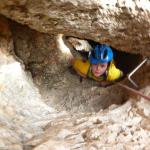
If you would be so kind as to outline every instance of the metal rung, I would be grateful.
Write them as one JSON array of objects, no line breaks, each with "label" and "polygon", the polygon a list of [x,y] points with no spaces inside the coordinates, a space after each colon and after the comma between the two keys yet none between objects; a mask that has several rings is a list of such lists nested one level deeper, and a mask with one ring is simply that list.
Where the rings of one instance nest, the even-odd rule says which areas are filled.
[{"label": "metal rung", "polygon": [[131,76],[144,64],[148,59],[150,59],[150,58],[148,58],[148,57],[144,59],[132,72],[127,76],[129,81],[137,88],[138,88],[138,86],[133,80],[132,78],[131,80]]}]

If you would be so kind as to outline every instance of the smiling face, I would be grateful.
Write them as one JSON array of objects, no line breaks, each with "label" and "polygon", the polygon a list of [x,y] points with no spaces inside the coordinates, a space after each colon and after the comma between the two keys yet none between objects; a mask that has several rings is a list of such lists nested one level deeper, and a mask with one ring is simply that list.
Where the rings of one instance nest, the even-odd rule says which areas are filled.
[{"label": "smiling face", "polygon": [[101,63],[97,64],[92,64],[91,69],[92,69],[92,73],[93,73],[95,77],[98,77],[104,74],[107,68],[108,64],[109,63]]}]

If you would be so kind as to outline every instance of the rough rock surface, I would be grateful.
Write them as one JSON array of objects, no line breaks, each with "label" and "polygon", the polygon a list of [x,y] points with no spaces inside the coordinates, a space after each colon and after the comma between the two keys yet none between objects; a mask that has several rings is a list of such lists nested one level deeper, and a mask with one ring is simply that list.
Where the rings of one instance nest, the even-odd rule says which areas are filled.
[{"label": "rough rock surface", "polygon": [[33,79],[40,89],[40,93],[42,94],[45,101],[48,105],[52,105],[61,111],[64,110],[75,112],[79,110],[81,112],[98,111],[103,108],[105,108],[112,104],[112,103],[119,104],[128,99],[128,92],[123,92],[124,90],[114,85],[113,87],[108,87],[107,89],[99,87],[98,83],[94,81],[84,79],[81,83],[79,77],[75,72],[71,72],[69,68],[70,64],[69,65],[69,60],[73,57],[71,53],[63,43],[58,43],[61,45],[57,46],[62,48],[60,49],[56,47],[56,42],[50,35],[39,33],[26,27],[20,25],[13,22],[12,29],[15,48],[15,52],[18,57],[22,59],[26,66],[26,69],[31,71]]},{"label": "rough rock surface", "polygon": [[150,127],[149,122],[150,124],[150,113],[149,109],[150,103],[142,99],[137,102],[133,99],[131,99],[123,105],[119,107],[115,105],[113,105],[108,109],[104,111],[101,111],[95,114],[81,114],[75,115],[71,118],[66,117],[57,119],[49,124],[46,129],[44,134],[41,135],[32,139],[30,142],[26,143],[27,145],[34,146],[39,145],[32,150],[47,150],[51,149],[56,150],[98,150],[102,149],[113,150],[119,149],[124,150],[142,150],[140,149],[147,150],[150,148],[150,133],[149,131]]},{"label": "rough rock surface", "polygon": [[21,0],[23,1],[15,0],[10,0],[8,1],[4,0],[0,0],[0,13],[20,23],[25,24],[32,28],[42,32],[53,34],[58,33],[62,33],[68,35],[73,35],[77,37],[81,37],[85,39],[92,39],[101,43],[107,43],[114,47],[118,49],[136,53],[139,53],[150,56],[150,51],[148,48],[150,45],[149,39],[150,37],[150,1],[146,0],[128,0],[130,1],[122,0],[115,0],[111,1],[107,0],[59,0],[50,0],[52,1],[44,0]]},{"label": "rough rock surface", "polygon": [[[143,149],[148,150],[150,142],[149,127],[149,109],[150,103],[142,99],[137,102],[136,99],[131,100],[121,106],[113,105],[104,111],[99,109],[103,106],[105,107],[126,97],[125,91],[115,87],[105,89],[101,89],[92,81],[80,83],[76,75],[72,75],[67,70],[67,62],[70,58],[72,54],[66,55],[66,51],[64,52],[57,49],[53,39],[50,35],[46,35],[29,29],[26,27],[11,23],[12,35],[8,22],[1,17],[0,27],[1,31],[0,42],[0,101],[0,120],[1,124],[0,133],[0,149],[17,150],[41,150],[39,149],[48,150],[71,150],[78,149],[82,150],[117,149]],[[31,70],[33,78],[36,83],[40,88],[40,93],[33,83],[29,73],[25,73],[23,69]],[[54,107],[60,110],[67,110],[72,112],[76,112],[76,114],[59,113],[53,109]],[[149,85],[141,91],[146,95],[149,95]],[[139,76],[142,77],[146,73],[147,77],[146,83],[149,83],[149,72],[143,72],[145,73]],[[44,104],[40,94],[44,94],[45,101],[48,105]],[[52,56],[59,56],[57,60]],[[86,113],[91,111],[94,113]],[[48,126],[43,129],[46,125]]]},{"label": "rough rock surface", "polygon": [[[71,1],[67,0],[61,1],[34,1],[26,0],[20,1],[16,0],[12,1],[1,0],[0,5],[0,13],[23,24],[26,24],[30,27],[42,32],[49,33],[49,35],[37,32],[11,22],[12,35],[8,22],[1,18],[0,25],[0,149],[3,150],[59,150],[85,150],[114,149],[149,150],[150,140],[150,125],[150,110],[149,112],[150,103],[141,98],[134,97],[121,106],[113,105],[105,110],[99,110],[103,107],[107,107],[113,102],[117,103],[129,96],[124,90],[115,86],[104,89],[100,89],[94,82],[90,81],[80,83],[76,75],[71,74],[67,69],[69,59],[72,57],[70,53],[59,50],[56,46],[56,38],[53,34],[62,32],[66,34],[85,38],[94,39],[95,41],[108,43],[120,50],[124,50],[145,55],[149,55],[149,49],[145,49],[149,46],[149,20],[147,19],[149,14],[149,1],[112,1],[110,4],[109,1]],[[137,81],[143,86],[141,92],[150,97],[150,77],[149,70],[148,63],[136,77]],[[40,92],[33,82],[30,74],[24,71],[30,70],[35,83],[39,86]],[[70,113],[58,113],[54,108],[61,110],[66,110]],[[45,95],[43,101],[41,94]],[[69,112],[76,112],[74,115]]]},{"label": "rough rock surface", "polygon": [[56,110],[50,107],[43,102],[39,93],[39,91],[33,83],[32,79],[30,74],[25,73],[23,65],[14,58],[13,53],[13,42],[11,34],[8,23],[4,18],[1,18],[0,27],[1,32],[0,37],[0,150],[23,150],[23,143],[33,137],[33,136],[41,134],[43,132],[43,128],[47,123],[55,118],[61,114],[57,113]]}]

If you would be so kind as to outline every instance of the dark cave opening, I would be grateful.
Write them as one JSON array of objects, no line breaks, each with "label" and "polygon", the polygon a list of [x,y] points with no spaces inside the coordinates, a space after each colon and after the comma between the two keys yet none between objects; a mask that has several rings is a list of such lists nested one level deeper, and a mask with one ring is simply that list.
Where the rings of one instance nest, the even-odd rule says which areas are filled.
[{"label": "dark cave opening", "polygon": [[[117,67],[118,68],[123,71],[124,75],[125,76],[131,72],[141,61],[143,57],[142,55],[138,54],[129,53],[118,50],[110,46],[112,48],[114,56],[114,60]],[[88,40],[88,41],[92,47],[93,48],[98,44],[100,44],[91,40]]]},{"label": "dark cave opening", "polygon": [[[111,49],[112,48],[114,56],[114,60],[117,68],[118,68],[123,71],[124,75],[124,77],[128,75],[131,71],[132,72],[133,69],[137,67],[138,64],[142,61],[143,57],[143,56],[139,54],[135,54],[126,52],[116,49],[110,45]],[[77,51],[82,57],[88,59],[89,54],[90,53],[83,50],[81,51]],[[91,45],[92,49],[98,44],[101,44],[92,40],[86,39],[84,40],[87,40],[90,45]],[[69,38],[68,36],[66,39]],[[74,50],[76,51],[75,48]]]}]

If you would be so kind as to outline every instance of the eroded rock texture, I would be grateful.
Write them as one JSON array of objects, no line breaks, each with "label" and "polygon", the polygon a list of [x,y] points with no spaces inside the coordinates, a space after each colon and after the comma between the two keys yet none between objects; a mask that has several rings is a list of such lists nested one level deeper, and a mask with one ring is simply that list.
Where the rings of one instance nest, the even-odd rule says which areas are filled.
[{"label": "eroded rock texture", "polygon": [[13,41],[11,33],[8,22],[4,18],[0,18],[0,46],[0,149],[19,150],[23,150],[23,142],[27,141],[32,137],[36,135],[41,134],[43,130],[42,129],[51,119],[53,120],[58,115],[56,111],[52,108],[46,105],[42,100],[38,90],[33,83],[32,79],[30,74],[25,73],[23,65],[15,59],[15,55],[13,55]]},{"label": "eroded rock texture", "polygon": [[[146,150],[150,149],[149,118],[150,114],[149,110],[150,102],[136,96],[132,98],[120,107],[117,105],[113,105],[105,110],[100,110],[107,107],[113,103],[118,104],[127,99],[129,93],[115,85],[107,88],[101,88],[93,81],[84,81],[80,83],[78,76],[68,71],[68,63],[72,54],[61,51],[56,45],[56,33],[62,33],[87,39],[92,39],[101,43],[107,43],[118,49],[144,55],[150,55],[149,46],[149,2],[145,0],[141,1],[110,1],[82,0],[84,1],[66,0],[59,1],[53,0],[49,1],[43,0],[25,0],[21,1],[17,0],[0,0],[0,13],[17,22],[28,25],[30,28],[38,30],[32,30],[25,26],[22,26],[13,22],[9,23],[3,18],[0,18],[0,114],[0,149],[9,150],[76,150],[90,150],[109,149],[113,150],[120,149]],[[149,85],[150,81],[149,66],[148,62],[136,76],[136,80],[143,86],[141,92],[150,97]],[[34,82],[38,85],[39,89],[34,85],[31,75],[28,71],[31,71]],[[59,109],[62,113],[58,113],[54,108]],[[63,114],[64,109],[69,111]],[[76,112],[71,115],[70,112]],[[45,32],[40,33],[36,31]]]},{"label": "eroded rock texture", "polygon": [[[52,105],[61,111],[65,110],[73,112],[80,110],[80,112],[98,111],[102,108],[105,108],[112,104],[112,103],[119,104],[128,99],[128,93],[124,92],[123,93],[123,89],[116,87],[118,86],[108,87],[107,89],[99,87],[99,84],[95,81],[83,79],[80,83],[80,77],[74,72],[70,68],[69,60],[73,57],[70,51],[66,51],[67,47],[63,44],[61,44],[57,47],[56,44],[56,37],[52,38],[54,36],[45,34],[32,30],[27,27],[15,23],[11,23],[14,42],[14,46],[15,46],[14,50],[16,54],[25,64],[26,70],[31,71],[33,79],[40,89],[41,94],[42,94],[44,99],[47,104]],[[61,49],[58,48],[60,45]]]},{"label": "eroded rock texture", "polygon": [[71,118],[66,117],[57,119],[53,122],[53,120],[47,127],[44,134],[34,138],[30,142],[26,143],[27,145],[34,146],[40,143],[34,150],[47,150],[51,149],[56,150],[98,150],[102,149],[113,150],[120,149],[125,150],[127,149],[132,150],[136,149],[141,150],[139,149],[149,150],[150,139],[149,126],[150,121],[149,114],[150,112],[148,108],[150,104],[146,101],[141,100],[137,102],[131,98],[127,103],[119,107],[115,106],[111,106],[108,110],[102,111],[95,114],[90,114],[86,115],[84,114],[77,115]]},{"label": "eroded rock texture", "polygon": [[11,0],[7,1],[5,0],[1,0],[0,5],[0,13],[20,23],[25,24],[36,30],[43,32],[52,34],[57,33],[63,33],[67,35],[72,35],[83,38],[92,39],[101,43],[107,43],[118,49],[131,52],[137,53],[141,53],[146,55],[150,55],[150,51],[148,47],[150,46],[149,38],[150,38],[150,2],[146,0],[128,0],[130,1],[122,0],[115,0],[111,1],[101,0],[84,0],[80,1],[74,0],[65,0],[61,1],[53,0],[50,1],[46,0],[25,0],[21,1],[17,0]]}]

